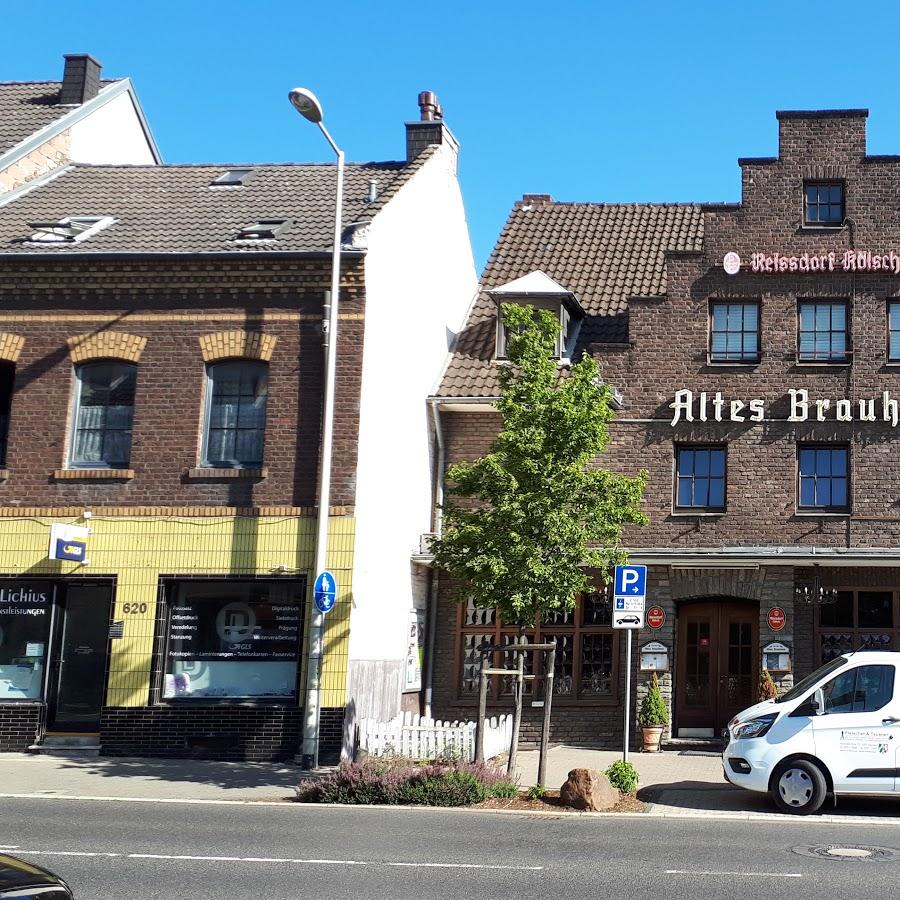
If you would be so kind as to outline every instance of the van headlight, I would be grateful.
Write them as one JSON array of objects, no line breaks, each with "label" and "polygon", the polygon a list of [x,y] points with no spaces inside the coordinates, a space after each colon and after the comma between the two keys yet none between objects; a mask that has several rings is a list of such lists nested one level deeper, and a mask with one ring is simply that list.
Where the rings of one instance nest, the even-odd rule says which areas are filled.
[{"label": "van headlight", "polygon": [[743,739],[760,737],[766,734],[769,730],[778,716],[778,713],[771,713],[742,723],[736,722],[732,728],[732,734],[735,739]]}]

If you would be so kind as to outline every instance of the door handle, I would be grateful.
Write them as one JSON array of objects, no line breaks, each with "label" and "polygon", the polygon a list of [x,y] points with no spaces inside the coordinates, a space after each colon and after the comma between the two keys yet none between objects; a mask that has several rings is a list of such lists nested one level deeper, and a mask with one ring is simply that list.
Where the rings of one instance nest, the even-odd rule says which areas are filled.
[{"label": "door handle", "polygon": [[900,718],[894,717],[886,717],[882,719],[882,725],[892,725],[900,722]]}]

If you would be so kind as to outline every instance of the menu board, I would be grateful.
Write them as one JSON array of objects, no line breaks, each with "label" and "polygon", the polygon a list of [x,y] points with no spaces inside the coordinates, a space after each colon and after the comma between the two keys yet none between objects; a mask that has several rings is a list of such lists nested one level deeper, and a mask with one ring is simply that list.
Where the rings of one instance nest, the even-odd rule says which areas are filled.
[{"label": "menu board", "polygon": [[205,597],[182,597],[173,605],[169,619],[168,656],[171,661],[256,660],[297,660],[302,620],[302,608],[299,604],[276,602],[221,601]]}]

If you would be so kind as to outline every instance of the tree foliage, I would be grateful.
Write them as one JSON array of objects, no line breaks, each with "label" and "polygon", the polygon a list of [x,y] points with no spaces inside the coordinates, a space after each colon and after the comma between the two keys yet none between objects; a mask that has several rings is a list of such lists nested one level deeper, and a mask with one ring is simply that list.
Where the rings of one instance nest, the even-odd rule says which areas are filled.
[{"label": "tree foliage", "polygon": [[646,481],[646,472],[632,478],[600,469],[594,463],[609,441],[607,425],[613,416],[609,388],[601,382],[596,363],[586,354],[566,373],[552,356],[560,323],[551,313],[505,303],[501,309],[508,332],[508,363],[499,370],[501,427],[488,453],[478,460],[455,464],[448,469],[449,498],[444,507],[444,532],[434,545],[435,563],[453,576],[457,602],[472,596],[479,606],[498,608],[505,623],[531,626],[539,614],[572,610],[577,594],[587,587],[586,569],[599,569],[605,574],[626,558],[618,543],[623,525],[647,523],[639,507]]}]

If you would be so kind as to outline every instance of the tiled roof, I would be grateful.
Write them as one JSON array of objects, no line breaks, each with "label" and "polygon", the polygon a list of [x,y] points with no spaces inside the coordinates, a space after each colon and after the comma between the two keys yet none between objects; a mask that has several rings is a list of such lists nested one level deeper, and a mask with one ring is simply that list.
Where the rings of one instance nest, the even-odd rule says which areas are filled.
[{"label": "tiled roof", "polygon": [[[63,106],[58,103],[61,81],[45,81],[43,82],[14,82],[0,83],[0,155],[9,150],[31,135],[72,111],[73,106]],[[101,82],[101,86],[106,86],[115,82],[107,80]]]},{"label": "tiled roof", "polygon": [[[12,253],[73,255],[89,253],[171,253],[305,251],[330,251],[333,240],[335,164],[98,166],[73,165],[0,207],[0,256]],[[348,164],[345,170],[343,224],[368,222],[438,148],[429,148],[410,164],[399,162]],[[33,232],[28,223],[51,223],[68,216],[111,216],[115,222],[80,242],[60,244],[41,244],[28,241]],[[275,240],[236,241],[239,230],[261,219],[294,220]],[[213,180],[233,168],[253,168],[257,174],[244,186],[209,187]],[[370,180],[377,183],[377,200],[368,204]]]},{"label": "tiled roof", "polygon": [[525,200],[514,207],[483,273],[480,294],[459,336],[437,395],[444,397],[493,397],[498,392],[493,358],[496,327],[496,305],[487,292],[539,269],[575,295],[587,313],[579,335],[579,351],[589,343],[627,341],[627,298],[665,295],[666,288],[666,251],[699,252],[702,248],[703,218],[700,204],[575,204],[540,201],[530,203]]}]

